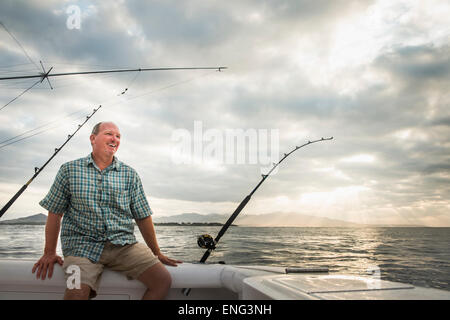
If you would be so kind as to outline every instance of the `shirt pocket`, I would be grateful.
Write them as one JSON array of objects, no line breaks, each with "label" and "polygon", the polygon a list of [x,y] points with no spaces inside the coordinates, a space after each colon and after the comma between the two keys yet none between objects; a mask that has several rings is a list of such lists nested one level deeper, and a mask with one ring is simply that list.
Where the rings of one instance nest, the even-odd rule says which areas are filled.
[{"label": "shirt pocket", "polygon": [[107,189],[107,193],[109,197],[109,202],[114,208],[122,210],[128,212],[130,211],[130,193],[129,189],[125,188],[115,187],[110,187]]}]

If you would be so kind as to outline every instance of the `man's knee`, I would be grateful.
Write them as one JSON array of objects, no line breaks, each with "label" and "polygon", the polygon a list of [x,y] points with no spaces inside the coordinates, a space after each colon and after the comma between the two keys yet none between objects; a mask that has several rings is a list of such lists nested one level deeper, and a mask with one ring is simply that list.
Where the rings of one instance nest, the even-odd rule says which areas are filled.
[{"label": "man's knee", "polygon": [[172,282],[172,278],[170,273],[165,267],[162,263],[157,263],[142,273],[138,279],[146,285],[150,289],[156,286],[162,286],[170,289]]},{"label": "man's knee", "polygon": [[67,288],[64,295],[64,300],[88,300],[90,296],[91,292],[91,287],[85,284],[81,284],[81,288],[79,289],[69,289]]},{"label": "man's knee", "polygon": [[164,267],[165,272],[165,276],[163,281],[164,281],[168,288],[171,288],[172,282],[172,278],[170,272]]}]

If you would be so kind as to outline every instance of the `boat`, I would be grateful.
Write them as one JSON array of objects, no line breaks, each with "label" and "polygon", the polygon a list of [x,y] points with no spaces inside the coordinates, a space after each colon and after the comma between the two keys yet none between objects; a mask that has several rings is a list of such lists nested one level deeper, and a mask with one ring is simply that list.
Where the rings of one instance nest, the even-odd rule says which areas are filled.
[{"label": "boat", "polygon": [[[419,287],[414,285],[382,280],[370,275],[365,276],[336,273],[330,273],[328,268],[291,268],[267,266],[233,265],[210,263],[184,263],[174,267],[166,266],[172,277],[172,286],[166,300],[173,300],[450,300],[450,291],[440,289]],[[62,300],[67,285],[61,265],[55,264],[52,279],[39,280],[31,271],[35,261],[30,259],[5,259],[0,259],[0,300]],[[129,280],[120,273],[106,269],[102,275],[100,287],[94,300],[140,300],[146,289],[138,280]]]}]

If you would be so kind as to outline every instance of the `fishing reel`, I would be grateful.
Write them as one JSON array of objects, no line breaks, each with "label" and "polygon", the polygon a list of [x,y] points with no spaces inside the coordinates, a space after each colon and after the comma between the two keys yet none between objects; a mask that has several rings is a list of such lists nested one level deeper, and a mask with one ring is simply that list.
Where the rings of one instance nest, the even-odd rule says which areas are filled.
[{"label": "fishing reel", "polygon": [[197,240],[197,243],[199,247],[205,249],[209,249],[213,250],[217,247],[215,247],[216,243],[212,236],[211,236],[208,234],[204,234],[200,236],[199,236]]}]

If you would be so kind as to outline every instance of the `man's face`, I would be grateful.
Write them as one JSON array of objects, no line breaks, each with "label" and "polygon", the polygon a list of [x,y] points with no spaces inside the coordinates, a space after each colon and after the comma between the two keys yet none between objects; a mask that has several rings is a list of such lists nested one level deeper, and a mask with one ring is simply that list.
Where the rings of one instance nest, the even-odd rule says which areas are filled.
[{"label": "man's face", "polygon": [[93,149],[93,153],[95,154],[113,156],[118,149],[120,142],[121,135],[119,130],[117,126],[112,123],[102,123],[100,127],[97,135],[91,134],[90,139]]}]

